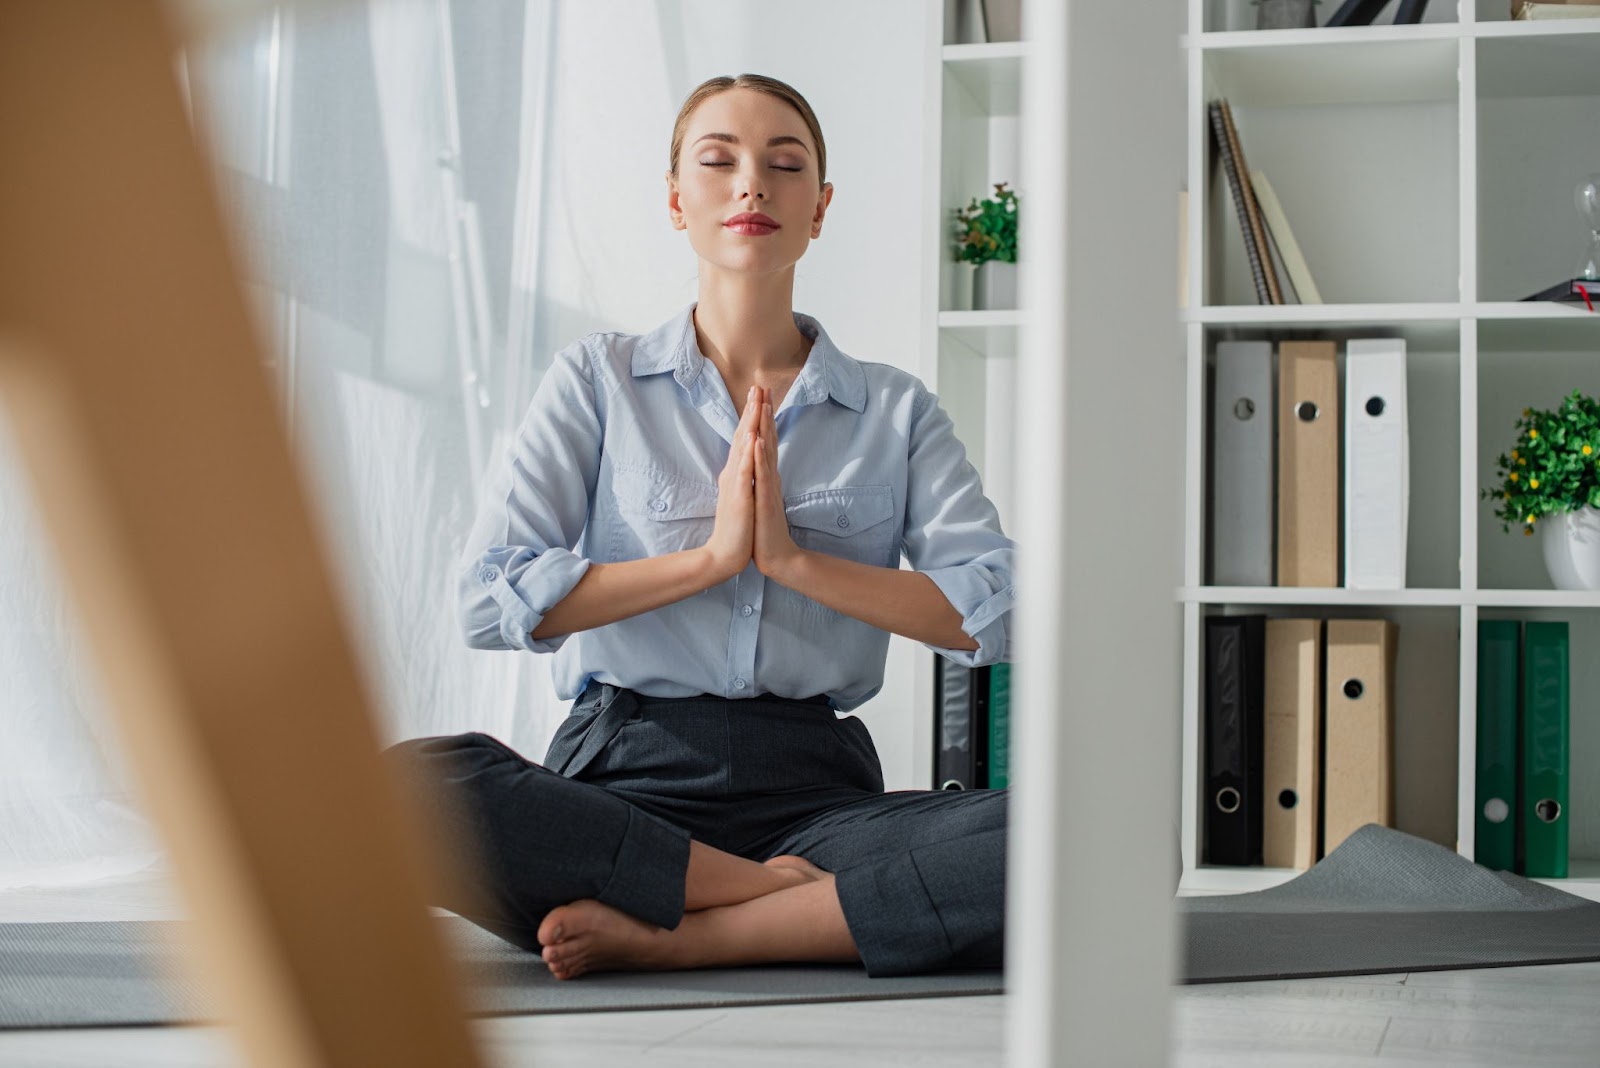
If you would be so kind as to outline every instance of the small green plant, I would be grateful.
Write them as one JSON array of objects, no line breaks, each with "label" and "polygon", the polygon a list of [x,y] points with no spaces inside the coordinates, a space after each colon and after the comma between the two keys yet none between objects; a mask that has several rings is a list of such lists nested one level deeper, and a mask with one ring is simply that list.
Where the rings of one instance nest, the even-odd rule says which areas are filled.
[{"label": "small green plant", "polygon": [[1516,424],[1519,433],[1514,449],[1497,457],[1500,485],[1482,490],[1481,497],[1497,500],[1496,513],[1507,533],[1512,523],[1522,527],[1526,535],[1532,535],[1539,517],[1600,505],[1600,403],[1575,389],[1555,411],[1525,409]]},{"label": "small green plant", "polygon": [[1006,188],[1007,182],[995,183],[996,194],[980,202],[974,196],[966,209],[951,209],[955,219],[955,254],[957,261],[978,264],[993,260],[1015,263],[1017,240],[1017,195]]}]

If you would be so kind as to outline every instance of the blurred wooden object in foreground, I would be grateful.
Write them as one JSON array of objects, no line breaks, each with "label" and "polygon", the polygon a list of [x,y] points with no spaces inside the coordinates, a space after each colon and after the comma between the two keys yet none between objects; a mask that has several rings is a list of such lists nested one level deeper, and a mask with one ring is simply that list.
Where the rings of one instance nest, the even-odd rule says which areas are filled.
[{"label": "blurred wooden object in foreground", "polygon": [[160,826],[196,929],[193,962],[215,984],[250,1061],[266,1067],[477,1065],[454,967],[425,907],[437,845],[381,762],[374,720],[285,435],[223,230],[206,160],[191,131],[173,74],[178,38],[156,0],[0,0],[0,388],[56,554],[148,805]]}]

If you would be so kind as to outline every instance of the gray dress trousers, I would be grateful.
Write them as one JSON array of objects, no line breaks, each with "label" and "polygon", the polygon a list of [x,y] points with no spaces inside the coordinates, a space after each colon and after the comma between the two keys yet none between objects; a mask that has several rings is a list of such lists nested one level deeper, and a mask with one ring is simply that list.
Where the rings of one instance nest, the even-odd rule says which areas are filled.
[{"label": "gray dress trousers", "polygon": [[1007,790],[884,792],[880,761],[865,725],[853,715],[840,720],[825,697],[728,699],[708,694],[682,699],[659,698],[592,681],[556,732],[540,765],[480,732],[407,740],[384,751],[446,828],[463,880],[442,905],[530,952],[540,952],[536,929],[551,908],[589,897],[661,927],[676,928],[683,913],[690,838],[752,860],[794,853],[833,873],[844,917],[869,977],[915,974],[947,968],[1000,968],[1004,941]]}]

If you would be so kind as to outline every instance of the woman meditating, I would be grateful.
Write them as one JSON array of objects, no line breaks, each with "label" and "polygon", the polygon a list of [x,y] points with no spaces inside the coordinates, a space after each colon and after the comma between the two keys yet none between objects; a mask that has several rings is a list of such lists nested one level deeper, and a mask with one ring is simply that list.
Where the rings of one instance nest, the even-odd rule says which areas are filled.
[{"label": "woman meditating", "polygon": [[483,733],[413,739],[388,750],[464,852],[458,898],[438,902],[541,957],[558,979],[600,970],[673,969],[765,962],[862,962],[870,977],[1002,964],[1007,791],[884,791],[881,765],[866,726],[849,712],[880,691],[890,633],[904,635],[965,666],[1010,659],[1014,548],[936,397],[911,373],[844,354],[813,317],[791,310],[795,264],[820,232],[832,196],[822,135],[809,103],[784,82],[749,74],[705,81],[684,102],[671,138],[667,209],[699,257],[698,300],[647,334],[595,332],[559,351],[539,387],[469,536],[460,577],[460,615],[471,647],[552,654],[556,692],[575,703],[538,764]]}]

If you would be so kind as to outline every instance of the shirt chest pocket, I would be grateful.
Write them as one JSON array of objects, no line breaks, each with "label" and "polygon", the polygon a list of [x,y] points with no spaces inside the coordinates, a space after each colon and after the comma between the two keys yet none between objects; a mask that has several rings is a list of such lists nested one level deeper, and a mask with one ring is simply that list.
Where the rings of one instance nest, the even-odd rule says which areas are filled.
[{"label": "shirt chest pocket", "polygon": [[616,509],[611,538],[611,560],[648,558],[705,545],[713,531],[717,506],[717,486],[646,469],[619,468],[614,473],[612,486]]},{"label": "shirt chest pocket", "polygon": [[886,485],[855,485],[825,489],[785,498],[785,508],[791,536],[799,547],[878,566],[898,566],[898,533],[892,520],[895,513],[892,488]]}]

